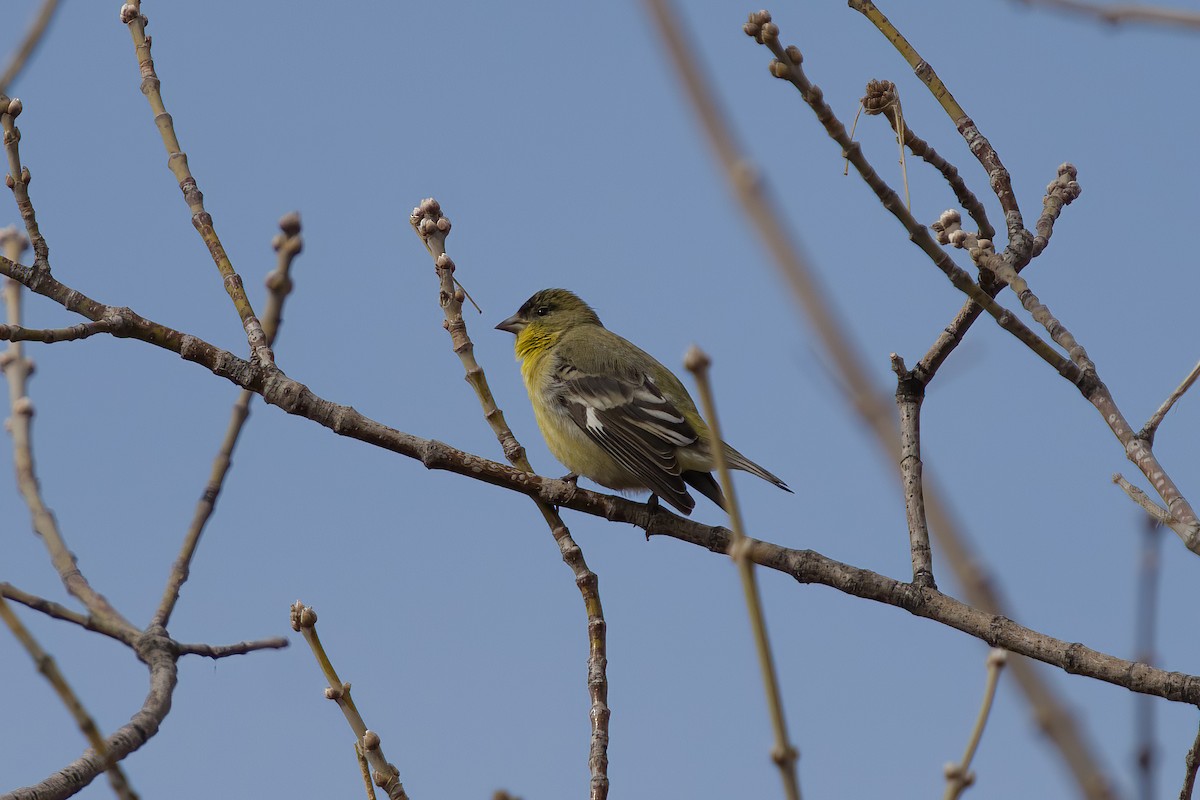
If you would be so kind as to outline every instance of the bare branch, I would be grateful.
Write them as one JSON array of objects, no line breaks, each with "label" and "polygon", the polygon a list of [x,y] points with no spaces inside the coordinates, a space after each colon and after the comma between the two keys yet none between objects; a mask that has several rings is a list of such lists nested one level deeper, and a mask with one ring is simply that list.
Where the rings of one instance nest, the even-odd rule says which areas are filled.
[{"label": "bare branch", "polygon": [[399,772],[395,765],[388,762],[382,751],[380,738],[378,734],[368,729],[350,694],[350,684],[340,680],[315,630],[317,619],[315,611],[298,600],[292,605],[290,614],[292,628],[303,635],[327,680],[326,698],[334,700],[342,711],[355,736],[364,756],[375,770],[374,779],[376,784],[385,790],[391,800],[407,800],[407,796],[399,778]]},{"label": "bare branch", "polygon": [[[444,314],[443,325],[450,335],[454,352],[458,355],[466,373],[465,378],[475,391],[485,418],[501,446],[506,458],[518,469],[533,472],[525,451],[507,424],[502,411],[496,404],[483,370],[474,357],[474,346],[469,337],[462,314],[462,300],[469,295],[454,276],[455,264],[446,252],[445,241],[451,229],[450,220],[444,216],[436,200],[428,198],[413,210],[409,221],[433,258],[439,281],[439,302]],[[611,712],[608,703],[606,624],[598,588],[598,577],[589,568],[581,551],[555,507],[535,498],[535,502],[549,527],[565,563],[571,568],[583,599],[588,623],[589,655],[587,665],[587,683],[591,704],[590,711],[591,735],[589,751],[590,800],[605,800],[609,791],[608,763],[609,723]]]},{"label": "bare branch", "polygon": [[0,95],[4,94],[24,68],[42,40],[52,18],[59,4],[59,0],[44,0],[35,17],[18,47],[11,57],[8,64],[0,76]]},{"label": "bare branch", "polygon": [[974,775],[970,771],[970,765],[981,739],[985,727],[988,720],[998,684],[1000,674],[1007,660],[1006,650],[994,649],[989,653],[987,660],[987,677],[983,699],[963,757],[958,764],[948,764],[945,770],[947,785],[943,800],[956,800],[974,781]]},{"label": "bare branch", "polygon": [[[86,739],[99,755],[107,756],[107,748],[103,737],[94,720],[57,666],[55,659],[43,649],[30,632],[21,622],[4,599],[0,596],[0,616],[31,657],[40,673],[45,677],[73,718]],[[107,771],[111,787],[119,800],[136,800],[137,798],[119,764],[113,762]]]},{"label": "bare branch", "polygon": [[188,166],[187,155],[182,150],[174,129],[172,116],[166,111],[161,92],[161,82],[156,73],[151,54],[151,40],[144,34],[148,20],[141,13],[139,0],[132,0],[121,7],[121,22],[127,25],[132,37],[142,79],[141,90],[148,100],[168,155],[168,165],[177,180],[192,214],[192,222],[208,249],[222,277],[224,285],[239,315],[253,356],[262,364],[274,364],[274,358],[265,332],[244,290],[242,279],[235,270],[214,227],[212,217],[204,207],[203,196]]},{"label": "bare branch", "polygon": [[744,525],[724,449],[724,444],[708,372],[712,359],[693,344],[684,357],[685,366],[695,377],[706,419],[710,428],[713,456],[728,510],[732,530],[729,553],[739,572],[754,638],[775,739],[772,758],[780,770],[785,796],[790,800],[799,800],[801,795],[796,770],[799,753],[788,736],[778,677],[768,635],[753,563],[749,554],[756,543],[745,534]]},{"label": "bare branch", "polygon": [[[249,414],[250,404],[253,393],[243,389],[233,407],[229,424],[210,473],[210,477],[194,514],[193,519],[169,576],[160,604],[151,623],[166,627],[179,596],[179,592],[189,576],[191,562],[205,527],[213,512],[232,461],[232,455]],[[282,316],[283,303],[292,288],[290,270],[293,260],[302,250],[299,213],[293,212],[284,216],[279,223],[281,231],[272,242],[277,254],[277,265],[265,280],[269,295],[263,318],[263,325],[268,345],[273,345]]]}]

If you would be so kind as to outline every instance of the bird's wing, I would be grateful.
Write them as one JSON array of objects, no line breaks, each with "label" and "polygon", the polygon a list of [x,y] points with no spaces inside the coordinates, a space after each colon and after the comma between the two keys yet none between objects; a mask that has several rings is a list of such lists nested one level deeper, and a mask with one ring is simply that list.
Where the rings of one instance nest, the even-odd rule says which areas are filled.
[{"label": "bird's wing", "polygon": [[688,446],[697,440],[696,432],[674,405],[664,395],[646,374],[638,374],[616,377],[586,373],[568,364],[559,364],[560,399],[575,423],[612,458],[643,482],[648,489],[684,513],[689,513],[694,506],[694,499],[688,494],[676,453],[677,448]]}]

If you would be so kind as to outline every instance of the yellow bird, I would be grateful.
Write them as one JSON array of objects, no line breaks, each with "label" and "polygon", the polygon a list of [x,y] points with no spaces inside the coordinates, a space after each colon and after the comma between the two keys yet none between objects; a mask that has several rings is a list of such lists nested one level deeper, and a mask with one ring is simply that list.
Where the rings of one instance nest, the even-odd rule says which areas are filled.
[{"label": "yellow bird", "polygon": [[[567,479],[584,476],[608,488],[626,491],[649,491],[686,515],[696,504],[687,490],[688,484],[725,509],[722,491],[711,473],[715,466],[711,448],[712,434],[682,383],[670,370],[632,343],[605,328],[591,307],[569,290],[548,288],[531,296],[516,313],[495,327],[516,335],[515,351],[539,427],[552,454],[572,472]],[[747,471],[787,491],[792,491],[782,480],[725,443],[725,457],[730,467]]]}]

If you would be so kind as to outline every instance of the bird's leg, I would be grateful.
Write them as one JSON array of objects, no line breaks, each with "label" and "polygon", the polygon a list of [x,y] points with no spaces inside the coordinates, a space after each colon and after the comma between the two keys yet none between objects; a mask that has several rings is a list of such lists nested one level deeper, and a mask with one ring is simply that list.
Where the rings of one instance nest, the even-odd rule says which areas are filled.
[{"label": "bird's leg", "polygon": [[571,472],[558,479],[562,481],[568,482],[577,487],[579,478],[579,473]]}]

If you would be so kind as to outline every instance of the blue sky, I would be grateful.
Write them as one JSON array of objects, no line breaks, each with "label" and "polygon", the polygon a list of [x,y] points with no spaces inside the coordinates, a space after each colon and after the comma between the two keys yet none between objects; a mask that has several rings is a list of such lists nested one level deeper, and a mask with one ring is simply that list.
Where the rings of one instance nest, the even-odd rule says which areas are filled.
[{"label": "blue sky", "polygon": [[[336,10],[327,3],[146,3],[157,71],[183,147],[232,260],[260,305],[278,217],[299,209],[306,238],[276,353],[281,368],[317,393],[397,428],[501,460],[442,328],[432,264],[406,219],[420,198],[436,195],[455,224],[448,248],[483,313],[467,322],[496,397],[539,472],[559,476],[529,411],[507,335],[491,329],[537,289],[565,285],[592,302],[607,325],[674,367],[692,341],[710,352],[726,438],[797,490],[790,496],[746,475],[738,483],[752,534],[904,579],[911,567],[898,487],[717,170],[641,4],[396,3]],[[298,597],[317,608],[324,642],[413,797],[484,797],[501,786],[529,800],[583,795],[587,779],[586,625],[577,589],[537,511],[526,498],[425,468],[256,403],[171,628],[179,640],[219,642],[289,634],[287,608]],[[1085,345],[1127,417],[1140,426],[1196,360],[1195,149],[1195,36],[1154,29],[1115,29],[997,1],[890,3],[883,8],[934,66],[1003,157],[1030,225],[1059,163],[1075,163],[1083,190],[1027,276],[1035,291]],[[1123,657],[1134,653],[1134,584],[1141,515],[1109,480],[1134,471],[1101,419],[1074,389],[992,324],[981,321],[932,384],[923,414],[924,458],[1022,624]],[[116,3],[65,3],[34,61],[9,93],[24,100],[21,149],[56,276],[75,288],[243,354],[243,331],[169,172]],[[574,513],[566,519],[598,577],[608,622],[613,797],[777,797],[768,721],[736,573],[726,558]],[[197,367],[139,342],[95,339],[33,347],[36,454],[44,493],[87,577],[130,618],[146,622],[210,469],[236,390]],[[960,756],[984,683],[985,644],[906,613],[764,572],[760,577],[804,790],[809,797],[929,796],[942,790],[941,764]],[[962,301],[868,192],[790,86],[767,75],[768,54],[740,32],[748,7],[696,1],[685,12],[698,52],[747,150],[767,175],[883,393],[894,390],[888,353],[916,362]],[[159,735],[124,763],[142,797],[349,796],[359,790],[351,736],[298,636],[288,650],[219,661],[185,659],[173,709]],[[875,28],[839,2],[773,8],[785,40],[802,48],[807,72],[847,124],[869,78],[896,80],[910,126],[956,164],[980,196],[987,180],[937,105]],[[0,635],[0,719],[25,722],[0,726],[0,790],[29,784],[77,757],[85,743],[13,639]],[[973,797],[1064,796],[1072,783],[1007,678],[977,759]],[[143,701],[146,672],[126,650],[102,638],[23,613],[106,731],[121,726]],[[1045,668],[1121,788],[1132,788],[1133,695]],[[1158,660],[1165,667],[1196,674],[1196,557],[1165,533]],[[64,593],[30,528],[6,458],[0,460],[5,580],[57,600]],[[1191,500],[1200,501],[1196,398],[1187,396],[1160,429],[1155,451]],[[1161,794],[1176,794],[1197,722],[1194,708],[1157,704]],[[930,223],[954,198],[927,168],[909,161],[914,214]],[[895,145],[880,119],[867,119],[857,133],[878,171],[898,187]],[[28,302],[27,325],[52,327],[77,321],[47,300]],[[0,53],[10,49],[36,4],[23,1],[0,33]],[[723,515],[701,498],[694,517],[716,525]],[[958,594],[949,569],[938,562],[941,588]],[[109,796],[102,779],[81,796]],[[20,221],[11,202],[0,225]]]}]

